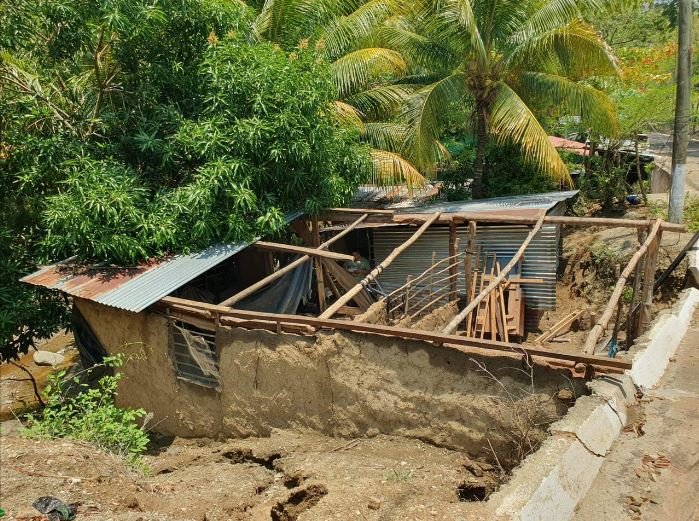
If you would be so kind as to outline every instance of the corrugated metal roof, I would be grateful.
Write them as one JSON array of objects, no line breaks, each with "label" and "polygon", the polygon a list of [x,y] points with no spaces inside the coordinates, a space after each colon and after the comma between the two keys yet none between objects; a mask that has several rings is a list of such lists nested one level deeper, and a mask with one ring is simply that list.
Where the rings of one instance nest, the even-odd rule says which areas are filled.
[{"label": "corrugated metal roof", "polygon": [[443,201],[430,204],[409,206],[399,205],[393,206],[397,212],[414,213],[432,213],[438,211],[445,213],[472,212],[492,212],[507,209],[551,209],[559,203],[573,197],[578,194],[579,190],[533,194],[499,197],[495,198],[449,202]]},{"label": "corrugated metal roof", "polygon": [[[72,258],[44,267],[32,274],[26,276],[20,281],[31,284],[61,291],[71,295],[128,311],[139,312],[245,248],[253,243],[240,242],[229,244],[212,246],[203,251],[186,255],[179,255],[143,264],[136,267],[121,267],[102,265],[85,267]],[[299,211],[287,214],[286,219],[288,223],[304,213]]]},{"label": "corrugated metal roof", "polygon": [[185,255],[180,255],[132,268],[124,268],[105,266],[84,267],[70,259],[43,268],[21,279],[23,282],[61,291],[71,295],[129,311],[139,312],[248,246],[248,243],[242,243],[214,246],[201,252]]}]

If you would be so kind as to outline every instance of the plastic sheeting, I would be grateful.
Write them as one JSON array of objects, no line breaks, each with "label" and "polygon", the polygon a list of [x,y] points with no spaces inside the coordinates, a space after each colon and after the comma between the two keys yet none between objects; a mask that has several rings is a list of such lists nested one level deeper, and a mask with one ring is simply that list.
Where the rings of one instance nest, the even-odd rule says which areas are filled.
[{"label": "plastic sheeting", "polygon": [[235,304],[235,308],[244,310],[288,314],[294,314],[302,300],[306,298],[310,291],[313,261],[309,260],[270,284],[253,295]]}]

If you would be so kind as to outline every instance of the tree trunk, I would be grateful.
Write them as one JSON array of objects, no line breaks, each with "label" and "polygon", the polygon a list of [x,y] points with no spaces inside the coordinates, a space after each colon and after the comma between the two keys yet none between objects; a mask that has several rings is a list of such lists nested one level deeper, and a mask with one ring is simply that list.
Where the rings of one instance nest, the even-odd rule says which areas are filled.
[{"label": "tree trunk", "polygon": [[485,156],[487,140],[487,132],[485,114],[485,108],[482,104],[478,104],[477,109],[477,125],[476,148],[476,155],[473,169],[474,173],[472,187],[472,199],[478,199],[483,197],[483,175],[485,164]]},{"label": "tree trunk", "polygon": [[673,223],[683,223],[684,196],[687,152],[689,136],[691,84],[691,54],[692,4],[691,0],[678,0],[678,45],[677,84],[672,158],[671,181],[669,200],[668,220]]}]

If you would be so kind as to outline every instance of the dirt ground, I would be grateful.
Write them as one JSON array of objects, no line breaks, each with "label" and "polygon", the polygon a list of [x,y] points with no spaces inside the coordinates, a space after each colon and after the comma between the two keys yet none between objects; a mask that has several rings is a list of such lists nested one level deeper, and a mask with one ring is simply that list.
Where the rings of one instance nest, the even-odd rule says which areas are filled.
[{"label": "dirt ground", "polygon": [[699,311],[696,311],[692,325],[658,386],[639,400],[636,418],[614,444],[588,494],[580,506],[574,521],[614,520],[619,521],[699,521],[699,436],[699,380],[696,376],[699,372]]},{"label": "dirt ground", "polygon": [[119,460],[84,443],[65,440],[33,440],[10,434],[0,437],[0,479],[2,483],[0,506],[7,511],[10,520],[34,513],[30,503],[41,496],[52,495],[66,502],[78,504],[78,519],[146,521],[184,520],[211,521],[222,520],[323,521],[332,520],[468,520],[491,519],[484,503],[463,501],[493,489],[500,473],[490,465],[470,460],[462,453],[432,446],[418,441],[379,435],[372,438],[342,440],[309,433],[275,431],[270,437],[223,441],[170,439],[143,458],[151,473],[147,475],[129,470]]}]

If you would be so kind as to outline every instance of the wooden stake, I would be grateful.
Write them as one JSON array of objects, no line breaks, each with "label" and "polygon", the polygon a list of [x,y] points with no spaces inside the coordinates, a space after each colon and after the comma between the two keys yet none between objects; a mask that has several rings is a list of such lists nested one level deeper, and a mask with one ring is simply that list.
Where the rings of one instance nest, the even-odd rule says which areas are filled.
[{"label": "wooden stake", "polygon": [[657,263],[659,247],[662,234],[662,230],[658,229],[657,233],[649,245],[644,268],[643,291],[638,323],[639,324],[638,333],[640,335],[644,333],[648,327],[651,320],[653,299],[654,291],[655,275],[657,268]]},{"label": "wooden stake", "polygon": [[[638,326],[636,307],[636,304],[640,294],[642,275],[645,269],[645,264],[647,255],[644,255],[637,266],[634,271],[634,279],[631,302],[629,308],[629,313],[626,322],[626,339],[627,349],[629,348],[637,336]],[[638,240],[639,248],[644,242],[647,234],[645,230],[638,230]]]}]

